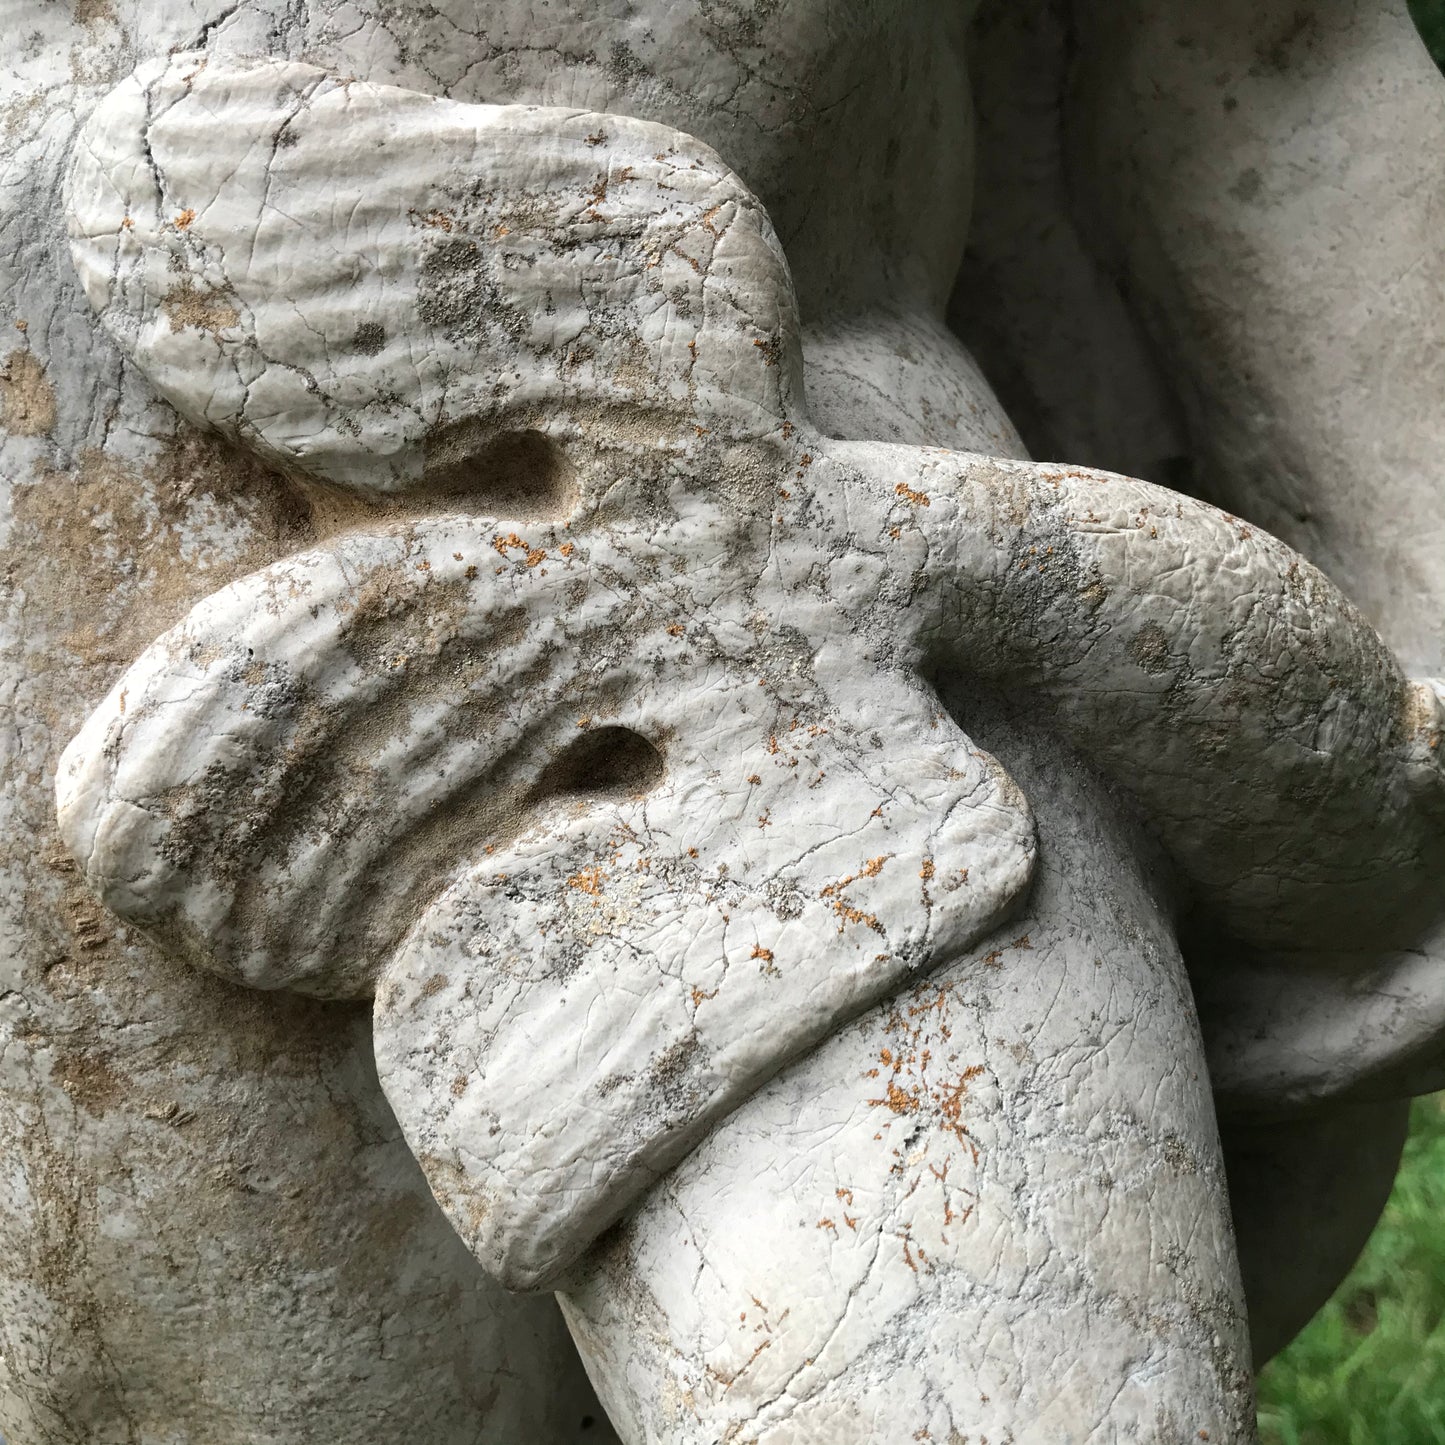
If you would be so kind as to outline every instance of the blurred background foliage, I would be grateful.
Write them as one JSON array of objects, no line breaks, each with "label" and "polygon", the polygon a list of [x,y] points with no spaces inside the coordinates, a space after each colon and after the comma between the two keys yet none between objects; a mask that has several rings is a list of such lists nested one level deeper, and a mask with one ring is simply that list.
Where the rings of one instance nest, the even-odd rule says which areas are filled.
[{"label": "blurred background foliage", "polygon": [[1410,11],[1430,53],[1440,68],[1445,71],[1445,0],[1410,0]]},{"label": "blurred background foliage", "polygon": [[[1302,1334],[1260,1373],[1258,1388],[1261,1445],[1445,1445],[1445,1093],[1416,1100],[1400,1172],[1382,1218],[1354,1270]],[[1445,0],[1410,0],[1410,12],[1437,66],[1445,72]]]},{"label": "blurred background foliage", "polygon": [[1382,1218],[1355,1268],[1302,1334],[1260,1373],[1258,1385],[1261,1445],[1445,1445],[1445,1093],[1416,1100],[1400,1172]]}]

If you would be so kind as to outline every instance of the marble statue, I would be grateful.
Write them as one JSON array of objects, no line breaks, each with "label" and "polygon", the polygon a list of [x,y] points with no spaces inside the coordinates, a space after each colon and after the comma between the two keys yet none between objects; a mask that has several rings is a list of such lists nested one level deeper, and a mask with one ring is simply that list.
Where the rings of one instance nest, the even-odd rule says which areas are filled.
[{"label": "marble statue", "polygon": [[1149,0],[918,5],[265,0],[11,4],[5,279],[15,337],[0,382],[7,529],[7,833],[0,1425],[11,1445],[364,1439],[657,1445],[1253,1439],[1253,1375],[1342,1277],[1389,1190],[1410,1096],[1445,1083],[1445,775],[1431,329],[1443,323],[1428,225],[1445,173],[1393,156],[1390,134],[1444,120],[1445,92],[1400,7],[1190,9]]}]

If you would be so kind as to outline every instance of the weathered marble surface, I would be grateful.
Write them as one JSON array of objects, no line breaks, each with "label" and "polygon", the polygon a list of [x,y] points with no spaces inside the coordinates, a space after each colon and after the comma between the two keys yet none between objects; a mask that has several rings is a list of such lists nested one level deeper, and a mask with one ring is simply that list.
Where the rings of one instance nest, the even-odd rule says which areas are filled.
[{"label": "weathered marble surface", "polygon": [[[0,15],[13,44],[4,86],[5,326],[17,326],[1,386],[7,583],[5,759],[5,1162],[0,1318],[5,1332],[2,1419],[12,1441],[304,1439],[404,1432],[438,1440],[597,1439],[606,1433],[551,1302],[504,1301],[475,1276],[400,1141],[369,1064],[364,1012],[229,989],[171,962],[136,931],[115,926],[73,874],[54,830],[54,765],[87,714],[146,645],[218,586],[335,532],[345,510],[182,425],[136,369],[101,339],[68,257],[60,183],[75,134],[98,99],[146,58],[201,45],[214,54],[300,55],[338,71],[470,101],[538,101],[673,120],[726,146],[763,194],[787,244],[817,253],[805,285],[818,402],[829,385],[862,388],[846,409],[858,425],[882,415],[920,441],[942,423],[1002,451],[1018,441],[941,322],[941,301],[956,265],[968,187],[952,147],[930,152],[926,138],[967,136],[951,16],[900,30],[892,6],[795,7],[757,19],[708,6],[624,15],[587,6],[401,7],[369,3],[32,3],[3,0]],[[866,208],[808,164],[824,142],[842,144],[869,174]],[[898,344],[927,340],[915,357],[887,355],[900,392],[888,398],[869,382],[866,315]],[[940,224],[921,265],[913,220],[926,196]],[[931,392],[939,398],[933,425],[898,411]]]},{"label": "weathered marble surface", "polygon": [[[18,109],[9,174],[31,242],[37,318],[7,367],[5,464],[20,481],[11,596],[50,714],[17,709],[14,801],[40,831],[58,750],[99,702],[60,776],[65,833],[112,907],[229,977],[350,999],[375,986],[381,1079],[436,1194],[484,1263],[511,1284],[561,1281],[593,1374],[628,1440],[949,1438],[949,1430],[1110,1439],[1122,1429],[1249,1434],[1243,1319],[1204,1058],[1168,921],[1186,906],[1235,946],[1189,957],[1216,1084],[1243,1114],[1396,1094],[1429,1079],[1439,1030],[1434,951],[1418,944],[1438,905],[1438,708],[1322,576],[1252,526],[1148,485],[1084,470],[833,441],[821,431],[1008,454],[1021,446],[941,316],[968,210],[957,15],[846,3],[749,18],[707,6],[650,15],[377,13],[346,6],[87,13],[29,42],[53,104]],[[548,1302],[516,1302],[481,1285],[423,1192],[371,1075],[354,1005],[268,1002],[178,969],[71,890],[80,946],[56,953],[33,859],[18,858],[12,1096],[34,1128],[14,1156],[8,1412],[17,1439],[238,1438],[345,1437],[382,1419],[438,1439],[570,1437],[589,1405]],[[102,350],[60,256],[58,177],[77,120],[143,54],[201,44],[210,56],[149,70],[81,149],[68,197],[86,289],[133,366]],[[1039,819],[1037,881],[1016,923],[979,938],[1027,881],[1034,843],[1026,795]],[[823,139],[855,160],[868,202],[811,161]],[[152,387],[229,439],[184,444]],[[1053,1394],[1039,1391],[1065,1319],[1079,1363]],[[327,72],[230,67],[226,53],[305,55]],[[1327,981],[1354,1022],[1298,1029]],[[599,1229],[645,1192],[640,1211],[562,1278]],[[770,1073],[861,1009],[859,1021],[754,1093]],[[1290,1152],[1256,1124],[1257,1179]],[[334,1152],[317,1154],[318,1107],[338,1119]],[[435,95],[561,108],[476,110]],[[992,745],[1025,792],[966,740]]]},{"label": "weathered marble surface", "polygon": [[[463,106],[269,62],[232,70],[183,56],[106,100],[82,137],[70,185],[77,264],[110,330],[180,408],[339,488],[433,498],[436,448],[451,478],[441,517],[348,534],[218,594],[125,674],[61,764],[61,828],[107,905],[238,981],[346,997],[380,988],[382,1077],[452,1219],[509,1287],[543,1284],[738,1098],[837,1022],[991,925],[1028,883],[1034,834],[1024,801],[896,665],[878,588],[880,548],[915,504],[889,487],[863,546],[807,526],[822,438],[802,431],[795,308],[766,216],[709,151],[664,128],[596,114]],[[541,462],[493,523],[487,459],[530,440]],[[233,308],[235,321],[176,329],[177,295]],[[270,160],[255,135],[297,137]],[[789,769],[767,761],[801,727]],[[364,326],[388,341],[357,348]]]},{"label": "weathered marble surface", "polygon": [[626,1439],[650,1442],[991,1440],[1250,1439],[1253,1427],[1248,1358],[1216,1134],[1188,992],[1168,916],[1166,873],[1088,768],[1028,719],[957,683],[942,696],[1000,755],[1037,805],[1042,846],[1038,880],[1023,917],[838,1034],[748,1102],[657,1188],[637,1216],[606,1239],[562,1298],[600,1391]]},{"label": "weathered marble surface", "polygon": [[[376,987],[380,1077],[438,1198],[483,1265],[512,1288],[556,1284],[602,1230],[711,1130],[687,1164],[704,1259],[757,1213],[718,1179],[763,1180],[830,1131],[774,1086],[771,1128],[724,1119],[772,1073],[906,977],[963,955],[1030,879],[1033,825],[1019,792],[922,691],[923,678],[967,678],[1051,703],[1054,728],[1132,799],[1213,926],[1274,961],[1271,988],[1315,996],[1320,950],[1408,943],[1439,909],[1440,701],[1432,685],[1409,683],[1361,617],[1300,558],[1250,526],[1156,487],[1086,472],[826,440],[801,411],[797,310],[763,211],[711,156],[674,132],[596,114],[463,107],[269,61],[234,67],[183,54],[116,91],[83,135],[68,191],[77,266],[109,330],[182,411],[343,492],[419,497],[443,515],[367,523],[216,595],[123,675],[61,764],[61,828],[106,904],[227,977],[344,997]],[[1213,1157],[1208,1088],[1187,992],[1160,1002],[1156,943],[1133,960],[1116,1030],[1145,1015],[1157,1029],[1070,1104],[1095,1119],[1155,1099],[1123,1197],[1140,1215],[1076,1266],[1065,1249],[1037,1267],[1086,1319],[1120,1321],[1084,1346],[1068,1409],[1088,1434],[1155,1417],[1239,1432],[1250,1398],[1218,1162],[1154,1177],[1178,1130]],[[1001,1367],[992,1412],[950,1398],[946,1362],[849,1385],[792,1384],[841,1316],[814,1340],[805,1314],[776,1341],[782,1393],[727,1399],[728,1429],[874,1432],[1009,1423],[1029,1439],[1057,1428],[1032,1383],[1060,1336],[1047,1291],[1000,1289],[984,1265],[981,1300],[945,1231],[932,1247],[947,1286],[861,1317],[840,1365],[881,1337],[927,1340],[967,1318],[980,1344],[1001,1328],[1038,1339]],[[721,1300],[693,1344],[665,1300],[687,1280],[667,1224],[645,1209],[632,1262],[573,1307],[590,1365],[630,1439],[674,1436],[676,1391],[691,1395],[699,1441],[721,1428],[698,1395]],[[1213,1084],[1249,1094],[1267,1056],[1269,1100],[1350,1088],[1376,1065],[1349,1052],[1289,1073],[1273,1043],[1243,1029]],[[1198,1235],[1202,1214],[1216,1242],[1191,1260],[1225,1300],[1160,1349],[1158,1312],[1209,1292],[1170,1273],[1129,1287],[1129,1236]],[[1072,962],[1122,950],[1042,885],[1033,901],[1047,954]],[[1026,1177],[979,1178],[971,1189],[991,1233],[1041,1207]],[[544,461],[492,522],[487,458],[524,440]],[[806,1066],[817,1107],[856,1117],[856,1085],[827,1048]],[[1055,802],[1054,849],[1105,852],[1093,810]],[[996,1007],[994,1045],[1032,1048],[1022,999]],[[1087,989],[1045,1013],[1065,1035],[1090,1037]],[[1001,1099],[1038,1099],[1037,1085],[978,1063]],[[1017,1123],[1023,1160],[1054,1156],[1054,1131]],[[829,1286],[799,1281],[796,1298],[826,1309]],[[457,472],[458,412],[475,460]],[[1176,1103],[1158,1101],[1195,1048]],[[437,497],[435,442],[451,489]]]},{"label": "weathered marble surface", "polygon": [[[1275,3],[1211,8],[987,1],[969,40],[981,122],[976,219],[952,318],[980,356],[1034,449],[1181,485],[1271,529],[1325,569],[1415,669],[1445,673],[1439,630],[1445,573],[1438,486],[1440,278],[1433,222],[1445,185],[1437,150],[1419,138],[1440,133],[1445,91],[1401,0],[1310,11]],[[1381,1141],[1403,1137],[1405,1092],[1439,1086],[1439,1048],[1429,1043],[1440,993],[1435,944],[1376,969],[1342,957],[1320,996],[1240,988],[1239,974],[1201,1003],[1214,1068],[1236,1068],[1248,1017],[1281,1045],[1254,1092],[1221,1096],[1227,1153],[1232,1155],[1257,1356],[1272,1354],[1327,1297],[1339,1272],[1372,1228],[1395,1165]],[[1329,1094],[1332,1060],[1376,1053],[1406,1058],[1412,1033],[1420,1042],[1413,1067],[1378,1070],[1370,1098],[1333,1111],[1261,1111],[1257,1099],[1313,1071],[1315,1090]],[[1204,933],[1184,949],[1198,988],[1234,952]],[[1279,1157],[1264,1163],[1263,1138]]]}]

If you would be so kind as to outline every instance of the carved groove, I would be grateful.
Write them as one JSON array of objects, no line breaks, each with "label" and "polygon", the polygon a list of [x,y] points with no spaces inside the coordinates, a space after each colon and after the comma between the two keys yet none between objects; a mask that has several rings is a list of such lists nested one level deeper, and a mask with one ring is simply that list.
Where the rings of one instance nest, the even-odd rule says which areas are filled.
[{"label": "carved groove", "polygon": [[655,746],[640,734],[625,727],[607,726],[589,732],[564,749],[544,770],[530,800],[536,802],[567,795],[582,795],[596,797],[635,797],[652,790],[661,780],[665,772],[663,758]]},{"label": "carved groove", "polygon": [[558,445],[543,433],[532,429],[497,434],[475,419],[467,418],[438,428],[427,443],[421,498],[433,505],[450,504],[468,512],[530,520],[555,520],[568,515],[576,499],[575,471]]}]

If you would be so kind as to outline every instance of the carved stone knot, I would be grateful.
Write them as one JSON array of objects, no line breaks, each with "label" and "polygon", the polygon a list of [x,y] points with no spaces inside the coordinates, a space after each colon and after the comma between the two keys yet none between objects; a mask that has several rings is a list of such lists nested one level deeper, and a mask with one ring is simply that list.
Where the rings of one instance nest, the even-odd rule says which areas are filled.
[{"label": "carved stone knot", "polygon": [[939,704],[929,682],[944,673],[1035,699],[1057,731],[1135,804],[1176,863],[1193,909],[1226,944],[1191,962],[1221,1022],[1216,1086],[1248,1107],[1310,1100],[1391,1076],[1404,1054],[1434,1047],[1439,1007],[1412,1045],[1361,1058],[1348,1041],[1289,1070],[1245,1041],[1260,997],[1298,1001],[1372,977],[1438,993],[1438,951],[1420,948],[1442,907],[1441,696],[1409,680],[1348,602],[1301,557],[1235,518],[1155,486],[1097,472],[826,438],[808,423],[791,282],[763,208],[708,148],[674,130],[614,115],[457,104],[271,60],[239,65],[183,55],[141,71],[101,105],[84,132],[68,184],[72,246],[87,293],[126,352],[177,408],[307,481],[329,505],[336,535],[210,596],[130,667],[66,753],[58,787],[64,836],[106,904],[194,962],[255,986],[374,999],[381,1082],[438,1199],[485,1267],[511,1288],[548,1287],[630,1202],[763,1081],[869,1004],[965,951],[1024,894],[1036,847],[1024,796]]}]

